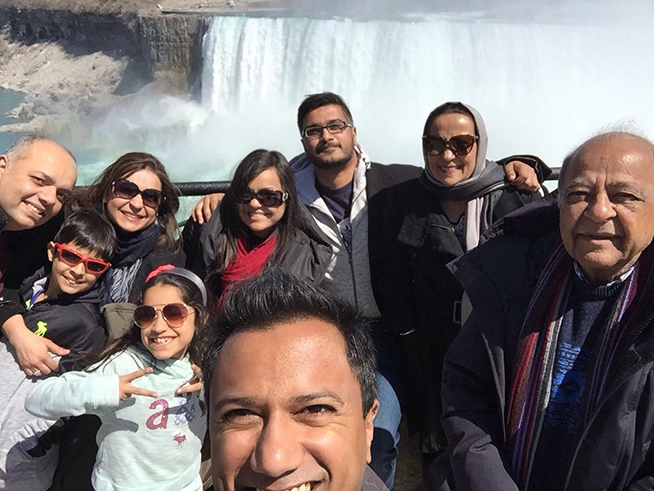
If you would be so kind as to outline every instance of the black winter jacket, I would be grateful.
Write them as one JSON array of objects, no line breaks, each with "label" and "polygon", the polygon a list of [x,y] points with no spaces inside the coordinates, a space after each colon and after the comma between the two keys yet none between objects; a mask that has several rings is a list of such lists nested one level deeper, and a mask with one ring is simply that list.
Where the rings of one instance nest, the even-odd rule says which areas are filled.
[{"label": "black winter jacket", "polygon": [[28,277],[32,275],[40,268],[48,264],[47,253],[47,245],[54,237],[64,220],[64,211],[62,211],[46,223],[36,228],[19,231],[4,231],[8,217],[0,208],[0,253],[6,256],[3,261],[5,266],[1,272],[0,284],[0,327],[13,315],[20,314],[24,311],[19,292],[22,282]]},{"label": "black winter jacket", "polygon": [[[103,348],[106,336],[103,324],[103,319],[99,311],[100,291],[97,282],[92,288],[76,295],[63,294],[47,298],[35,304],[28,310],[24,311],[23,316],[26,326],[34,332],[38,332],[60,346],[70,350],[70,354],[62,357],[59,363],[59,371],[63,372],[72,370],[76,361],[100,352]],[[33,284],[46,276],[45,268],[42,268],[31,277],[25,280],[19,290],[24,303],[31,298]]]},{"label": "black winter jacket", "polygon": [[[461,326],[461,301],[463,290],[458,281],[446,267],[448,263],[465,254],[437,198],[416,179],[394,186],[389,192],[384,216],[385,234],[385,259],[375,277],[380,307],[386,322],[396,332],[402,335],[407,373],[407,385],[412,403],[405,410],[412,429],[419,426],[424,435],[434,432],[443,436],[440,426],[441,406],[440,383],[445,352],[458,333]],[[519,192],[510,186],[502,194],[493,211],[493,222],[537,198],[537,194]],[[445,446],[444,436],[440,443]]]},{"label": "black winter jacket", "polygon": [[177,267],[184,267],[186,260],[186,256],[182,248],[172,250],[165,248],[157,247],[143,258],[143,260],[134,278],[130,292],[129,299],[129,303],[138,303],[143,287],[150,272],[162,265],[167,264],[171,264]]},{"label": "black winter jacket", "polygon": [[[556,202],[552,198],[526,207],[506,218],[500,232],[511,231],[511,235],[491,240],[457,261],[455,275],[463,283],[475,309],[446,355],[443,379],[443,424],[451,449],[451,461],[458,491],[485,489],[510,490],[518,489],[509,474],[505,449],[505,411],[519,332],[536,283],[551,253],[560,243]],[[650,302],[651,312],[641,331],[609,380],[605,394],[592,415],[579,440],[566,479],[565,491],[624,490],[634,491],[654,489],[654,370],[654,306],[652,293],[640,301]]]}]

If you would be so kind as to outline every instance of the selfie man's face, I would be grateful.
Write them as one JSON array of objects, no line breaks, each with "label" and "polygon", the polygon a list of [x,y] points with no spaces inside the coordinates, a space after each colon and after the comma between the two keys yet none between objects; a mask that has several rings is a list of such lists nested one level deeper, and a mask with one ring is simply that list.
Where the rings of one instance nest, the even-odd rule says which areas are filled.
[{"label": "selfie man's face", "polygon": [[210,388],[210,425],[214,486],[221,491],[287,490],[360,491],[366,464],[369,460],[374,418],[378,405],[377,400],[364,418],[360,385],[351,370],[346,357],[344,339],[335,327],[317,319],[309,319],[272,327],[264,331],[241,332],[229,338],[222,349],[214,370],[215,376]]}]

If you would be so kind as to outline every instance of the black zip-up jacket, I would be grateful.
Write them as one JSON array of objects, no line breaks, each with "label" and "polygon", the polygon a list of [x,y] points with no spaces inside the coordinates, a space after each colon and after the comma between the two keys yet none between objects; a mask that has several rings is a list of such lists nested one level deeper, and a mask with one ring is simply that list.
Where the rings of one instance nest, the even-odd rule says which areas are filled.
[{"label": "black zip-up jacket", "polygon": [[40,268],[48,264],[47,253],[47,243],[53,239],[64,220],[64,211],[62,211],[46,223],[36,228],[19,231],[4,231],[8,217],[0,208],[0,249],[5,256],[3,260],[5,266],[1,272],[0,284],[0,328],[10,317],[23,312],[24,308],[20,300],[19,292],[22,282],[28,277],[32,275]]},{"label": "black zip-up jacket", "polygon": [[[106,335],[103,325],[103,319],[99,311],[100,295],[100,290],[97,283],[90,289],[75,295],[63,294],[47,298],[33,305],[31,309],[24,311],[23,316],[26,325],[29,329],[42,335],[62,347],[70,349],[70,354],[61,358],[59,365],[60,372],[71,371],[76,361],[101,351],[105,343]],[[21,286],[20,293],[24,304],[32,295],[32,287],[36,281],[46,277],[45,268],[42,268],[31,277],[25,280]]]},{"label": "black zip-up jacket", "polygon": [[[461,301],[463,290],[458,281],[446,267],[448,263],[465,253],[438,200],[416,178],[393,187],[389,193],[384,216],[385,232],[385,259],[375,274],[377,296],[383,316],[390,328],[402,335],[407,381],[411,403],[405,408],[411,428],[420,427],[424,435],[433,432],[442,435],[440,426],[441,406],[440,383],[445,352],[458,333],[461,326]],[[519,192],[512,186],[503,191],[493,210],[493,221],[537,198],[537,194]],[[446,446],[443,436],[440,445]]]},{"label": "black zip-up jacket", "polygon": [[[443,378],[443,425],[451,448],[451,461],[458,491],[488,489],[508,491],[518,489],[511,477],[507,466],[505,413],[519,332],[536,283],[551,253],[560,243],[557,202],[552,198],[521,209],[506,217],[499,231],[507,235],[490,241],[458,260],[454,268],[472,301],[474,310],[446,355]],[[608,381],[603,397],[592,414],[579,440],[565,480],[565,491],[630,491],[654,489],[654,368],[654,291],[639,300],[649,304],[650,312],[638,335],[620,360],[616,371]]]}]

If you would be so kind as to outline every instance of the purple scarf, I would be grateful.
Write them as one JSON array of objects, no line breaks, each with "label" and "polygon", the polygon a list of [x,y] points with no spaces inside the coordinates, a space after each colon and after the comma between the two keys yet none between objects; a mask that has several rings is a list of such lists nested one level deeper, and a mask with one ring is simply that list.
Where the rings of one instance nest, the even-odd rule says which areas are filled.
[{"label": "purple scarf", "polygon": [[[540,277],[529,305],[518,341],[510,395],[507,402],[506,423],[511,472],[520,488],[524,490],[528,482],[541,428],[550,396],[552,370],[556,357],[558,336],[570,293],[573,270],[572,260],[561,244],[550,258]],[[600,345],[596,363],[589,371],[588,402],[583,414],[587,415],[595,408],[603,393],[612,371],[631,341],[632,336],[641,324],[648,307],[646,292],[651,292],[654,285],[654,247],[650,246],[641,255],[634,271],[625,282],[610,316],[608,325]],[[640,297],[640,302],[633,301]]]}]

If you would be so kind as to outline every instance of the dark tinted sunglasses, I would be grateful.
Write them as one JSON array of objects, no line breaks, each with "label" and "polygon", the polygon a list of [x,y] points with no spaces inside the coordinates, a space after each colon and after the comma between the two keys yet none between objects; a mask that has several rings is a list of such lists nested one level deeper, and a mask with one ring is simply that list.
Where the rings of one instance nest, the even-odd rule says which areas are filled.
[{"label": "dark tinted sunglasses", "polygon": [[269,189],[262,189],[257,192],[247,189],[238,201],[244,204],[249,204],[254,197],[262,206],[271,207],[278,207],[288,199],[288,193],[277,190]]},{"label": "dark tinted sunglasses", "polygon": [[84,257],[75,251],[59,243],[54,244],[56,250],[57,250],[59,259],[67,265],[72,267],[77,266],[80,262],[84,263],[86,272],[95,275],[99,275],[105,272],[111,265],[110,263],[96,259]]},{"label": "dark tinted sunglasses", "polygon": [[162,308],[157,308],[147,305],[141,305],[136,307],[133,314],[134,323],[139,327],[143,329],[151,327],[154,323],[160,311],[162,316],[169,327],[174,328],[178,328],[182,326],[189,314],[193,312],[192,307],[182,303],[165,304]]},{"label": "dark tinted sunglasses", "polygon": [[157,209],[163,200],[163,196],[161,191],[154,189],[149,189],[141,190],[135,183],[123,178],[118,178],[113,183],[113,192],[114,196],[124,199],[132,200],[136,195],[140,194],[143,200],[143,204],[151,208]]},{"label": "dark tinted sunglasses", "polygon": [[454,155],[463,156],[469,154],[474,144],[479,139],[476,135],[462,135],[453,136],[448,141],[442,137],[427,135],[422,138],[427,151],[427,153],[434,155],[442,154],[448,146]]}]

